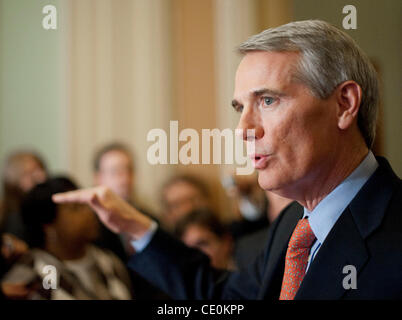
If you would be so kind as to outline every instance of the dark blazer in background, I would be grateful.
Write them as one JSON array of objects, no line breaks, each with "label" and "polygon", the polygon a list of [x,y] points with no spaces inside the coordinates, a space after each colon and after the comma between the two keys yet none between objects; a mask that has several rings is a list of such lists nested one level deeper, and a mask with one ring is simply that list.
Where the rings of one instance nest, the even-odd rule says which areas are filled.
[{"label": "dark blazer in background", "polygon": [[[378,157],[379,166],[342,214],[328,235],[317,254],[303,280],[295,299],[402,299],[402,183],[392,170],[388,162],[383,158]],[[150,243],[143,251],[131,257],[129,266],[151,282],[177,299],[278,299],[283,276],[286,250],[291,235],[298,221],[303,215],[303,207],[295,203],[285,209],[269,229],[265,248],[254,263],[245,270],[231,273],[210,268],[208,258],[199,251],[188,248],[159,229]],[[347,265],[355,266],[357,273],[357,289],[344,289],[343,280],[348,274],[343,274],[343,268]]]}]

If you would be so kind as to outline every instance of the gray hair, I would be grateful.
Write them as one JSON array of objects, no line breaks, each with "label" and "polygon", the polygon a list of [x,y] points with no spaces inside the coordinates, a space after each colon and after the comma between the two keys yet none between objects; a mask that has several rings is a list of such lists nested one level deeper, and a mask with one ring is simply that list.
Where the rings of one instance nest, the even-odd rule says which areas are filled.
[{"label": "gray hair", "polygon": [[378,107],[379,94],[377,73],[369,59],[350,36],[328,23],[320,20],[308,20],[304,21],[292,22],[275,28],[271,28],[249,38],[238,47],[238,51],[242,54],[253,51],[291,51],[300,52],[301,56],[294,77],[298,80],[307,85],[314,96],[323,99],[328,98],[339,84],[348,80],[352,80],[358,83],[362,89],[362,99],[358,115],[358,125],[367,146],[371,149],[375,136]]}]

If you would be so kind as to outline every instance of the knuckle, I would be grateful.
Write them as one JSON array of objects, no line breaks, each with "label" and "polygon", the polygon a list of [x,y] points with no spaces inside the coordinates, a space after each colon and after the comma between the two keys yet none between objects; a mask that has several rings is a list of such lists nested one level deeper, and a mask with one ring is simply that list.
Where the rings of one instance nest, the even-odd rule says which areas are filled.
[{"label": "knuckle", "polygon": [[99,195],[101,199],[105,199],[110,193],[110,191],[109,187],[105,186],[100,186],[99,189]]}]

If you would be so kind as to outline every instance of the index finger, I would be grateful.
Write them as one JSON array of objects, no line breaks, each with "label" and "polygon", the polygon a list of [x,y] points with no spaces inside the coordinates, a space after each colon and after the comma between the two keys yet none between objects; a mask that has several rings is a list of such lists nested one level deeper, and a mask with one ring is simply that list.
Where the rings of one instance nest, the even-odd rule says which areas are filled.
[{"label": "index finger", "polygon": [[81,203],[90,204],[96,196],[96,192],[95,188],[90,188],[88,189],[83,189],[77,190],[61,193],[54,194],[51,199],[56,203]]}]

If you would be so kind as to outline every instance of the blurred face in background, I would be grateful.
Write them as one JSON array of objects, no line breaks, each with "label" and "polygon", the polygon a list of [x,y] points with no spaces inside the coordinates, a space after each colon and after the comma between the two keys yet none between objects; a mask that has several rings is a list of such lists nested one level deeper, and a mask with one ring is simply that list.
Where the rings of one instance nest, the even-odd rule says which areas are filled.
[{"label": "blurred face in background", "polygon": [[45,170],[41,166],[35,159],[31,157],[27,157],[23,162],[21,168],[21,172],[19,181],[19,185],[21,189],[25,193],[31,190],[36,185],[45,181],[47,176]]},{"label": "blurred face in background", "polygon": [[126,200],[130,200],[133,191],[134,173],[132,161],[131,157],[123,151],[117,150],[113,150],[106,153],[100,158],[99,169],[95,176],[95,185],[103,185],[108,187],[119,196]]},{"label": "blurred face in background", "polygon": [[162,221],[168,229],[173,229],[179,220],[187,214],[197,208],[199,208],[207,205],[207,199],[197,187],[185,181],[178,181],[168,186],[167,186],[163,192],[163,201],[165,209],[162,217]]},{"label": "blurred face in background", "polygon": [[17,155],[11,159],[6,169],[5,176],[8,184],[14,186],[20,190],[24,193],[26,193],[32,189],[36,185],[45,181],[47,177],[46,171],[41,163],[37,160],[35,156],[28,153],[24,154]]},{"label": "blurred face in background", "polygon": [[57,235],[57,240],[62,244],[77,245],[84,245],[96,239],[98,235],[98,231],[99,225],[95,215],[87,205],[77,204],[63,204],[58,206],[57,216],[53,222],[49,226],[55,230]]},{"label": "blurred face in background", "polygon": [[231,236],[227,234],[218,236],[214,233],[204,226],[196,224],[190,224],[186,229],[181,238],[181,239],[187,246],[198,249],[205,253],[210,259],[212,266],[219,269],[226,269],[230,267],[232,256],[232,241]]}]

